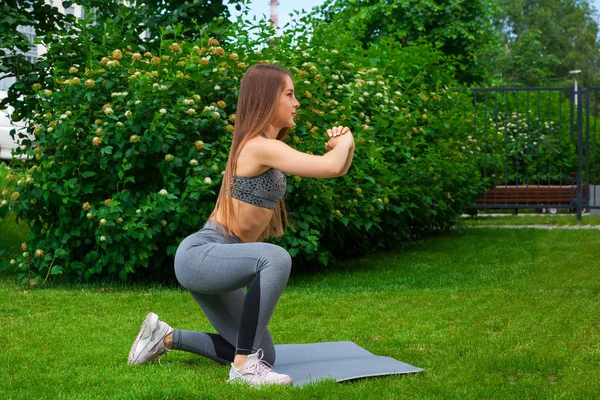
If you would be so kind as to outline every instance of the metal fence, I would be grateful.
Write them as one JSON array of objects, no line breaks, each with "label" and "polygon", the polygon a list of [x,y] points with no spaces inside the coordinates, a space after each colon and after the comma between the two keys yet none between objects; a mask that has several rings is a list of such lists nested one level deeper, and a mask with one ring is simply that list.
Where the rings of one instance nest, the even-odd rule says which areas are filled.
[{"label": "metal fence", "polygon": [[600,109],[598,98],[600,88],[577,89],[573,88],[477,88],[471,90],[473,97],[473,137],[478,141],[480,149],[479,159],[482,173],[488,189],[471,206],[476,209],[534,209],[540,211],[567,209],[581,217],[582,212],[600,208],[599,166],[597,128]]}]

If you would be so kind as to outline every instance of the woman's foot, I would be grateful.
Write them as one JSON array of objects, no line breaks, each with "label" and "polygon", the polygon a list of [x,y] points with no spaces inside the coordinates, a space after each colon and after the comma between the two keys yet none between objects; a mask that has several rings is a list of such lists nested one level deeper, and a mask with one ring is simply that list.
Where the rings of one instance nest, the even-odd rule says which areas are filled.
[{"label": "woman's foot", "polygon": [[292,385],[292,380],[288,375],[276,373],[266,361],[262,360],[263,354],[262,349],[259,349],[256,353],[250,354],[246,363],[242,368],[236,368],[232,362],[231,367],[229,381],[237,381],[250,384],[256,386],[271,384]]},{"label": "woman's foot", "polygon": [[150,312],[147,315],[133,344],[129,353],[128,360],[128,365],[138,364],[142,364],[153,360],[167,352],[172,351],[166,347],[164,339],[174,330],[166,323],[159,320],[156,314]]}]

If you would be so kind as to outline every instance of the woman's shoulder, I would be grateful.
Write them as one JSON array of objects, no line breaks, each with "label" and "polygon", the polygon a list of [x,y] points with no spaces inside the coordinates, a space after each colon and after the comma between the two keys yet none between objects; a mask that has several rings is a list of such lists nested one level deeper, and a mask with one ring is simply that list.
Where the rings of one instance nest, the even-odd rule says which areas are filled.
[{"label": "woman's shoulder", "polygon": [[290,146],[281,140],[277,139],[271,139],[267,138],[257,135],[257,136],[248,140],[244,146],[244,148],[253,152],[262,153],[281,150],[283,146],[284,148],[290,148]]},{"label": "woman's shoulder", "polygon": [[248,176],[255,176],[265,172],[270,168],[266,168],[262,161],[261,163],[262,155],[262,151],[264,150],[264,146],[269,146],[271,141],[260,136],[257,136],[248,140],[241,149],[239,155],[237,163],[236,174],[234,174],[241,177]]},{"label": "woman's shoulder", "polygon": [[280,140],[270,139],[257,135],[257,136],[248,140],[245,144],[241,150],[240,155],[244,153],[246,155],[255,157],[258,159],[264,159],[265,155],[269,154],[269,153],[281,151],[283,147],[289,148],[289,146]]}]

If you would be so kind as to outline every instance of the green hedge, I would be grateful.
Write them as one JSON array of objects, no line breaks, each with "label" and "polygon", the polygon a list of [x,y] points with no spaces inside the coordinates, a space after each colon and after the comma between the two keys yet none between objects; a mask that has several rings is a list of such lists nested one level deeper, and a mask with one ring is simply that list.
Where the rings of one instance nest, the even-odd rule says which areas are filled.
[{"label": "green hedge", "polygon": [[[25,140],[21,153],[30,157],[17,165],[24,174],[13,193],[5,193],[0,217],[12,209],[19,218],[31,223],[32,229],[25,251],[4,267],[14,271],[20,280],[34,282],[59,274],[80,279],[143,277],[172,278],[172,259],[179,242],[202,225],[213,208],[227,158],[233,128],[238,85],[246,68],[255,63],[277,63],[293,73],[301,108],[287,142],[301,151],[323,154],[327,127],[348,124],[356,138],[356,158],[347,176],[327,181],[289,176],[287,202],[292,226],[284,237],[272,240],[289,250],[298,265],[325,265],[340,257],[360,254],[375,248],[390,248],[417,239],[423,231],[450,226],[479,191],[480,180],[475,161],[476,144],[468,139],[470,124],[463,119],[464,96],[453,89],[453,70],[440,54],[427,43],[405,48],[384,41],[367,49],[351,42],[350,36],[320,34],[307,38],[301,25],[284,37],[269,41],[271,33],[266,25],[250,26],[240,22],[224,30],[218,41],[199,34],[197,41],[178,39],[182,27],[175,27],[175,34],[165,35],[155,50],[135,38],[124,39],[118,47],[79,47],[86,65],[57,65],[51,80],[31,84],[33,93],[27,98],[35,141]],[[60,42],[74,50],[73,39],[66,37],[58,40],[53,52],[59,55]]]}]

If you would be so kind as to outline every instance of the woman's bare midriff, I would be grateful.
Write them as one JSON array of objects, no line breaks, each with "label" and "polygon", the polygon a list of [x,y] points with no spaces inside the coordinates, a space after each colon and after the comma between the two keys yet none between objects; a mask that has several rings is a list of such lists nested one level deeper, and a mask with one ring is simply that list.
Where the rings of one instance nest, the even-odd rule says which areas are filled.
[{"label": "woman's bare midriff", "polygon": [[245,243],[256,242],[267,227],[273,215],[273,211],[269,209],[257,206],[234,199],[232,199],[233,206],[235,214],[239,216],[239,238]]}]

